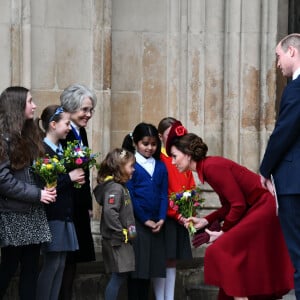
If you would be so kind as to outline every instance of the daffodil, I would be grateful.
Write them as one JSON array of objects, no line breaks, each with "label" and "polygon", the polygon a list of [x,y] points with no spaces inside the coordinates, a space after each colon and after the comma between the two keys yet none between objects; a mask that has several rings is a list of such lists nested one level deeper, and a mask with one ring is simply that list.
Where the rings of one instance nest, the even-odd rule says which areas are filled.
[{"label": "daffodil", "polygon": [[39,176],[43,179],[47,188],[49,188],[56,187],[57,183],[57,179],[58,175],[66,172],[66,170],[64,166],[63,161],[59,160],[56,156],[52,158],[48,156],[44,158],[40,158],[36,159],[32,166],[32,170]]}]

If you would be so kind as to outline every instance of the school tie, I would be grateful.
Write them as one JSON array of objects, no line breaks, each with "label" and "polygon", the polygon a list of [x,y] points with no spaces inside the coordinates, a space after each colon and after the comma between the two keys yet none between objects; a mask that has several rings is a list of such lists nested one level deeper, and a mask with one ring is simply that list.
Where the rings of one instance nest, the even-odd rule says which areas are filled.
[{"label": "school tie", "polygon": [[56,149],[56,154],[59,156],[63,156],[63,151],[59,148]]}]

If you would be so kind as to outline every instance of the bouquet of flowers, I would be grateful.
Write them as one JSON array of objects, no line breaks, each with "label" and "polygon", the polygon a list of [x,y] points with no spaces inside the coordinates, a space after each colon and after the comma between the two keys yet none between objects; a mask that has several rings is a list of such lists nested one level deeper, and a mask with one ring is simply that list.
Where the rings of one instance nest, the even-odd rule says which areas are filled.
[{"label": "bouquet of flowers", "polygon": [[[170,195],[169,204],[174,210],[181,214],[184,218],[188,218],[196,215],[197,211],[202,208],[202,205],[205,200],[205,199],[201,197],[201,190],[198,186],[194,189],[190,190],[185,190],[179,193],[175,193],[175,192]],[[196,230],[192,222],[191,222],[188,227],[188,228],[190,235],[193,235],[196,231]]]},{"label": "bouquet of flowers", "polygon": [[[78,168],[82,168],[86,170],[96,165],[96,158],[98,154],[92,154],[90,148],[85,146],[81,146],[79,142],[79,141],[76,140],[72,142],[68,140],[66,148],[64,149],[64,153],[63,158],[66,168],[70,169],[70,170]],[[82,187],[79,183],[75,182],[73,187],[80,188]]]},{"label": "bouquet of flowers", "polygon": [[66,170],[62,161],[57,158],[56,156],[52,157],[46,156],[48,157],[42,158],[37,158],[34,162],[31,168],[34,172],[35,173],[39,175],[45,182],[47,188],[52,188],[57,186],[57,179],[58,175],[66,172]]}]

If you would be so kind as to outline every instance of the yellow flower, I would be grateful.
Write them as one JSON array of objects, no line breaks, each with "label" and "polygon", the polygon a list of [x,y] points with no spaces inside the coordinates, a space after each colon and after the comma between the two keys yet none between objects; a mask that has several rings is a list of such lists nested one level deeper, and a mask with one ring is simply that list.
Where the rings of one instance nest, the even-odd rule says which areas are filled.
[{"label": "yellow flower", "polygon": [[60,161],[57,157],[49,157],[49,155],[45,155],[47,156],[43,158],[37,158],[34,162],[32,166],[32,170],[43,179],[47,187],[54,187],[56,186],[57,178],[59,174],[66,173],[66,169],[65,169],[63,160]]}]

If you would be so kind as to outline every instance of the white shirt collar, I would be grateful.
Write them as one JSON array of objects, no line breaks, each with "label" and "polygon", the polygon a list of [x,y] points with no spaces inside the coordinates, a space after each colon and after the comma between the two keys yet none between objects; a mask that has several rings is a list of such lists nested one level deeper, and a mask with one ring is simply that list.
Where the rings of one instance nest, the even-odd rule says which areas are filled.
[{"label": "white shirt collar", "polygon": [[147,158],[143,157],[140,153],[137,152],[135,153],[136,161],[139,164],[152,176],[154,172],[155,164],[155,159],[153,157]]},{"label": "white shirt collar", "polygon": [[293,80],[295,80],[300,74],[300,68],[298,68],[293,74]]},{"label": "white shirt collar", "polygon": [[53,151],[57,153],[57,148],[58,150],[58,152],[62,154],[63,152],[62,145],[60,144],[56,145],[46,137],[45,136],[44,141]]}]

